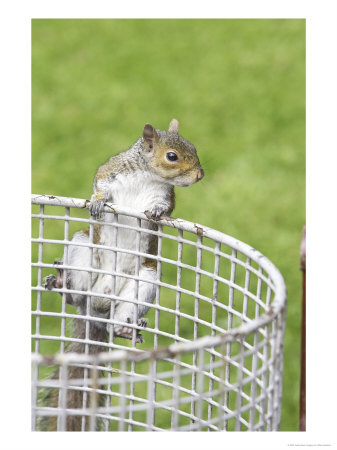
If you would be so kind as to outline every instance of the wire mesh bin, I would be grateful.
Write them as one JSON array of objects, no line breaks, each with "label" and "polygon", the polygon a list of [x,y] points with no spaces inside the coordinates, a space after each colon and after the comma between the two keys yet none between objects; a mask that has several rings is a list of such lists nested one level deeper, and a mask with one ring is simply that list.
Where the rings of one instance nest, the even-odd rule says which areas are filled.
[{"label": "wire mesh bin", "polygon": [[[34,195],[32,199],[32,259],[32,430],[158,431],[162,430],[203,431],[270,431],[279,429],[282,392],[283,342],[286,308],[286,290],[283,279],[276,267],[258,251],[232,237],[206,227],[179,219],[165,219],[158,221],[153,230],[146,226],[149,222],[145,215],[124,207],[106,206],[105,210],[111,213],[110,227],[117,244],[119,229],[130,229],[133,243],[126,248],[117,247],[105,248],[95,241],[94,226],[103,223],[89,218],[87,200],[41,195]],[[112,303],[109,318],[93,316],[89,307],[81,313],[67,303],[67,294],[74,292],[65,284],[52,290],[45,289],[45,277],[60,267],[56,259],[66,255],[73,233],[88,226],[89,246],[93,259],[97,251],[110,251],[113,255],[131,253],[139,262],[150,257],[157,265],[156,280],[152,280],[156,293],[147,315],[147,324],[141,326],[136,322],[127,324],[133,331],[130,341],[114,335],[112,327],[119,323],[114,318],[114,303],[123,300],[113,291],[102,295]],[[112,264],[110,276],[133,279],[136,287],[134,298],[127,299],[137,308],[139,303],[137,289],[142,280],[137,263],[135,272],[119,274]],[[145,234],[155,235],[159,242],[155,254],[144,254],[139,244]],[[98,322],[110,329],[106,340],[93,339],[90,333],[90,324]],[[80,338],[72,335],[72,324],[77,321],[83,325],[84,335]],[[89,287],[85,293],[88,303],[99,294]],[[102,271],[91,264],[84,271],[94,274]],[[63,257],[63,270],[74,270]],[[71,343],[76,343],[77,352],[68,350]],[[125,225],[124,217],[132,218],[132,224]]]}]

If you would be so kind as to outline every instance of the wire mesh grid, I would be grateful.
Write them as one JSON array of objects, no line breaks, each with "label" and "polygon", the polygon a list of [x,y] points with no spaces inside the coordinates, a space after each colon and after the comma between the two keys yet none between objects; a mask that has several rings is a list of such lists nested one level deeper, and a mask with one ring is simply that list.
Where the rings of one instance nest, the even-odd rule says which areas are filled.
[{"label": "wire mesh grid", "polygon": [[[178,430],[185,431],[270,431],[279,429],[282,391],[283,341],[286,307],[286,290],[282,276],[272,263],[258,251],[231,237],[206,227],[179,219],[162,219],[152,229],[147,227],[148,221],[145,215],[125,207],[106,206],[104,210],[111,214],[110,226],[114,245],[106,248],[95,241],[95,226],[103,223],[89,218],[87,200],[34,194],[32,198],[32,260],[32,429],[59,431],[142,431]],[[83,244],[91,249],[91,263],[97,250],[113,254],[111,272],[112,291],[106,294],[95,292],[92,278],[103,271],[93,264],[79,268],[68,264],[67,257],[72,235],[84,226],[88,227],[89,243]],[[115,301],[127,301],[134,305],[135,317],[141,304],[138,297],[139,285],[143,280],[139,270],[145,257],[156,262],[155,298],[146,316],[148,323],[142,327],[136,322],[126,324],[114,319]],[[77,269],[90,274],[85,311],[78,312],[67,300],[67,295],[78,293],[65,284],[50,291],[45,288],[45,277],[60,267],[54,260],[63,256],[62,268],[65,272]],[[115,294],[117,276],[134,281],[134,298],[123,300]],[[116,270],[116,259],[119,254],[129,254],[138,261],[133,272],[120,274]],[[110,312],[108,318],[93,314],[89,301],[99,296],[110,300]],[[158,238],[157,251],[152,254],[144,253],[140,244],[144,236],[150,234]],[[118,232],[128,229],[133,243],[126,248],[117,247]],[[132,337],[128,340],[114,335],[113,328],[118,325],[126,325],[132,329]],[[99,326],[108,332],[104,340],[92,336],[91,326]],[[83,336],[73,336],[74,321],[82,327]],[[138,337],[141,332],[144,342],[140,343]]]}]

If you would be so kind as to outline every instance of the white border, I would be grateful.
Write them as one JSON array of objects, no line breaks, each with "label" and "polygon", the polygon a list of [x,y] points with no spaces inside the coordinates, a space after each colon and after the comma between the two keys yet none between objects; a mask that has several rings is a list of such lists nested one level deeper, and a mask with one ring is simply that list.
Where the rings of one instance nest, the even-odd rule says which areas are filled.
[{"label": "white border", "polygon": [[[2,430],[1,439],[7,449],[41,449],[80,448],[84,450],[102,445],[106,448],[121,446],[125,448],[170,449],[176,444],[180,448],[188,447],[205,448],[214,445],[230,449],[281,449],[294,445],[309,445],[314,449],[327,443],[336,448],[336,319],[336,296],[334,288],[336,273],[336,232],[337,228],[336,213],[336,147],[336,109],[337,51],[336,0],[322,0],[315,2],[294,0],[290,1],[231,1],[185,2],[172,0],[166,3],[143,1],[136,2],[90,1],[23,1],[1,2],[1,92],[2,130],[2,162],[1,166],[2,200],[2,214],[6,222],[2,234],[5,238],[5,250],[1,259],[1,272],[4,286],[2,300],[16,312],[16,322],[3,321],[1,328],[1,345],[2,366],[0,383],[1,389]],[[30,390],[21,388],[30,369],[29,325],[27,321],[29,306],[23,301],[30,284],[28,243],[30,230],[27,224],[30,208],[30,19],[40,17],[66,18],[73,17],[129,17],[270,18],[307,18],[307,239],[308,243],[307,288],[307,355],[308,359],[307,380],[307,427],[310,431],[303,433],[210,433],[168,433],[164,436],[157,433],[130,433],[126,434],[84,433],[55,434],[30,432]],[[13,298],[12,286],[18,286],[23,293]],[[10,220],[20,211],[20,221],[14,223]],[[15,251],[9,239],[14,236],[16,241]],[[22,358],[17,357],[21,350]],[[20,391],[20,400],[16,396]]]}]

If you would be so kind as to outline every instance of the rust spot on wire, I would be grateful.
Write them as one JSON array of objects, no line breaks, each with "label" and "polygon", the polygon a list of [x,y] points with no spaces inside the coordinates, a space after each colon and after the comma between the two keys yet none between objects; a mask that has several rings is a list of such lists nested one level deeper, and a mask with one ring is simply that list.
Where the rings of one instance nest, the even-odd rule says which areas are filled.
[{"label": "rust spot on wire", "polygon": [[55,363],[55,355],[44,355],[43,359],[45,364],[52,365],[56,364]]},{"label": "rust spot on wire", "polygon": [[194,224],[194,226],[196,229],[197,235],[199,236],[203,236],[204,232],[203,228],[199,227],[198,225]]},{"label": "rust spot on wire", "polygon": [[162,216],[161,219],[171,222],[173,222],[177,221],[177,219],[173,217],[167,216]]},{"label": "rust spot on wire", "polygon": [[176,352],[172,352],[169,348],[170,347],[165,347],[163,348],[158,348],[151,351],[151,354],[154,359],[158,359],[162,358],[173,357],[176,355]]}]

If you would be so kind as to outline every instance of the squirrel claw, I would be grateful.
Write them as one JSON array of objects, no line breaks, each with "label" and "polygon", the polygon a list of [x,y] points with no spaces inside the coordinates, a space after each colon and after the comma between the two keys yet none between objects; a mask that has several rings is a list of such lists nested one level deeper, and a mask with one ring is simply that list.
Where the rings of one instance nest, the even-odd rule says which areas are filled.
[{"label": "squirrel claw", "polygon": [[[115,327],[118,328],[114,330],[114,333],[115,337],[118,337],[131,340],[133,339],[133,328],[125,326],[121,326],[119,327]],[[142,328],[146,327],[147,323],[147,319],[143,318],[137,320],[137,325]],[[136,339],[136,343],[143,343],[144,341],[143,337],[139,332],[137,329]],[[131,323],[131,319],[127,317],[126,321],[127,323]]]},{"label": "squirrel claw", "polygon": [[[45,277],[44,281],[45,281],[44,287],[48,290],[52,290],[54,288],[62,288],[63,286],[63,271],[61,268],[57,268],[57,273],[58,273],[57,277],[53,274],[51,274]],[[59,266],[63,265],[63,261],[58,259],[54,260],[54,265]],[[69,284],[67,281],[67,288],[69,288]]]},{"label": "squirrel claw", "polygon": [[145,210],[147,211],[144,211],[145,216],[150,220],[152,220],[156,221],[161,220],[161,219],[166,217],[165,214],[165,212],[158,210],[153,210],[150,212],[149,210]]},{"label": "squirrel claw", "polygon": [[[116,337],[132,340],[133,336],[132,335],[132,328],[123,327],[120,331],[114,332],[114,336]],[[139,333],[137,331],[136,338],[136,343],[143,343],[144,341],[143,336]]]},{"label": "squirrel claw", "polygon": [[147,211],[144,211],[145,216],[150,220],[152,220],[152,216],[149,210],[145,210]]},{"label": "squirrel claw", "polygon": [[51,275],[45,277],[45,283],[44,285],[45,289],[50,290],[51,290],[56,287],[56,283],[57,279],[55,275],[51,274]]},{"label": "squirrel claw", "polygon": [[89,205],[89,211],[91,216],[96,220],[100,219],[102,216],[103,215],[104,203],[102,200],[92,200]]},{"label": "squirrel claw", "polygon": [[147,325],[147,320],[148,319],[142,318],[137,321],[137,325],[143,328],[145,328]]},{"label": "squirrel claw", "polygon": [[141,345],[144,341],[143,336],[141,334],[137,334],[136,341],[136,343],[141,343]]}]

